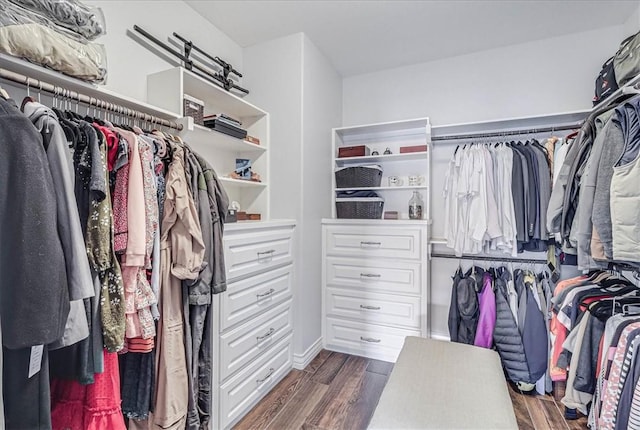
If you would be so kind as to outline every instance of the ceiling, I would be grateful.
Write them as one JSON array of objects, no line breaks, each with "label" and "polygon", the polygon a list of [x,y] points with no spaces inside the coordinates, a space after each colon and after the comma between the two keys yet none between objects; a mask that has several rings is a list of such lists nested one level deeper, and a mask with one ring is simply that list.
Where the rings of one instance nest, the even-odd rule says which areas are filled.
[{"label": "ceiling", "polygon": [[327,57],[342,76],[349,76],[461,55],[469,53],[615,25],[624,24],[639,5],[640,1],[563,1],[559,0],[541,1],[527,0],[463,1],[345,0],[303,1],[237,0],[187,0],[188,4],[242,47],[303,31]]}]

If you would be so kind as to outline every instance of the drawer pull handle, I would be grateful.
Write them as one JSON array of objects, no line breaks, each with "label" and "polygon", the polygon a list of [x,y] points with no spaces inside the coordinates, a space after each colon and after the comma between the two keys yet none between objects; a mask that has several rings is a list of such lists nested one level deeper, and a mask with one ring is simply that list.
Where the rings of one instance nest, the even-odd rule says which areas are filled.
[{"label": "drawer pull handle", "polygon": [[360,273],[360,277],[373,278],[380,278],[381,276],[380,274],[366,273]]},{"label": "drawer pull handle", "polygon": [[256,294],[257,298],[258,299],[259,299],[272,295],[275,291],[272,287],[269,291],[262,293]]},{"label": "drawer pull handle", "polygon": [[361,241],[360,243],[361,247],[368,246],[380,246],[381,244],[381,242],[369,241]]},{"label": "drawer pull handle", "polygon": [[360,305],[361,310],[362,309],[373,310],[379,310],[382,308],[379,306],[374,306],[364,305]]},{"label": "drawer pull handle", "polygon": [[269,371],[269,372],[264,378],[256,380],[257,384],[262,384],[274,374],[275,370],[274,368],[270,368]]},{"label": "drawer pull handle", "polygon": [[361,338],[360,336],[361,341],[372,343],[380,343],[381,341],[381,339],[370,338],[366,338],[361,336]]},{"label": "drawer pull handle", "polygon": [[264,255],[268,255],[276,253],[275,252],[275,250],[273,249],[265,251],[259,252],[257,252],[258,257],[259,256]]},{"label": "drawer pull handle", "polygon": [[256,338],[258,342],[259,342],[271,336],[272,336],[275,331],[275,329],[274,328],[270,328],[268,332],[261,336],[257,336]]}]

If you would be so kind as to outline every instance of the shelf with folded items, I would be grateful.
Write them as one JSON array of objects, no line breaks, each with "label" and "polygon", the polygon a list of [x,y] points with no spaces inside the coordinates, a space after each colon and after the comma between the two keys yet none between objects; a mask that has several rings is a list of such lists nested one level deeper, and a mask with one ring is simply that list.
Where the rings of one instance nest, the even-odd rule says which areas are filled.
[{"label": "shelf with folded items", "polygon": [[191,117],[185,117],[177,121],[184,126],[181,136],[186,142],[197,142],[197,145],[201,145],[209,147],[214,150],[234,153],[248,155],[248,158],[257,157],[267,150],[266,146],[252,143],[242,139],[231,136],[195,123]]}]

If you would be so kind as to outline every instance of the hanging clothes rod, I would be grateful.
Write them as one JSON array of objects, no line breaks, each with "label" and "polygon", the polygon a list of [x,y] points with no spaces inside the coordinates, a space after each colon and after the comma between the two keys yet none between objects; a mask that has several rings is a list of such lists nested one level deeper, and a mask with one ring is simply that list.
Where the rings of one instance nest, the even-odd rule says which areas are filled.
[{"label": "hanging clothes rod", "polygon": [[459,257],[452,254],[436,253],[430,253],[431,258],[443,258],[448,259],[469,260],[480,261],[503,262],[517,263],[530,264],[547,264],[547,260],[539,259],[522,259],[507,257],[502,257],[498,256],[494,257],[480,256],[464,255]]},{"label": "hanging clothes rod", "polygon": [[75,101],[86,104],[90,107],[93,106],[100,109],[117,113],[129,117],[178,130],[182,130],[184,125],[170,121],[116,104],[108,102],[73,91],[8,70],[0,68],[0,78],[19,84],[24,85],[38,91],[43,91]]},{"label": "hanging clothes rod", "polygon": [[576,123],[574,124],[564,125],[544,127],[530,129],[510,130],[500,131],[485,133],[478,133],[455,135],[432,136],[431,141],[448,141],[472,139],[477,138],[500,137],[519,135],[531,134],[579,129],[582,127],[582,123]]}]

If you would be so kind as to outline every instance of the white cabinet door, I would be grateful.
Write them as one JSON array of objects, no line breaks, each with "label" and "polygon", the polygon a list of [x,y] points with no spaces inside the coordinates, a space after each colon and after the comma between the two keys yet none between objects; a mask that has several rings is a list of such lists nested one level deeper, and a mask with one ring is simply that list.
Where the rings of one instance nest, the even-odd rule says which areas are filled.
[{"label": "white cabinet door", "polygon": [[354,288],[362,290],[381,292],[385,293],[420,294],[422,279],[421,264],[417,262],[411,262],[388,259],[361,259],[334,257],[326,257],[326,286],[332,286],[345,288]]},{"label": "white cabinet door", "polygon": [[239,231],[224,235],[225,261],[228,281],[277,267],[291,262],[293,250],[292,229],[288,228],[279,229]]},{"label": "white cabinet door", "polygon": [[385,294],[343,289],[327,288],[325,299],[327,315],[347,318],[364,322],[406,327],[407,328],[419,329],[421,317],[420,306],[420,297]]},{"label": "white cabinet door", "polygon": [[394,228],[375,226],[326,226],[326,255],[342,255],[354,257],[382,257],[412,259],[420,259],[424,254],[421,245],[422,230],[417,228]]},{"label": "white cabinet door", "polygon": [[220,355],[221,381],[225,379],[262,354],[271,346],[285,336],[291,333],[293,325],[292,316],[291,302],[290,300],[271,310],[220,336]]},{"label": "white cabinet door", "polygon": [[281,302],[292,295],[292,278],[293,265],[289,265],[234,282],[228,284],[227,291],[220,298],[220,328],[224,331],[240,322],[251,318]]}]

